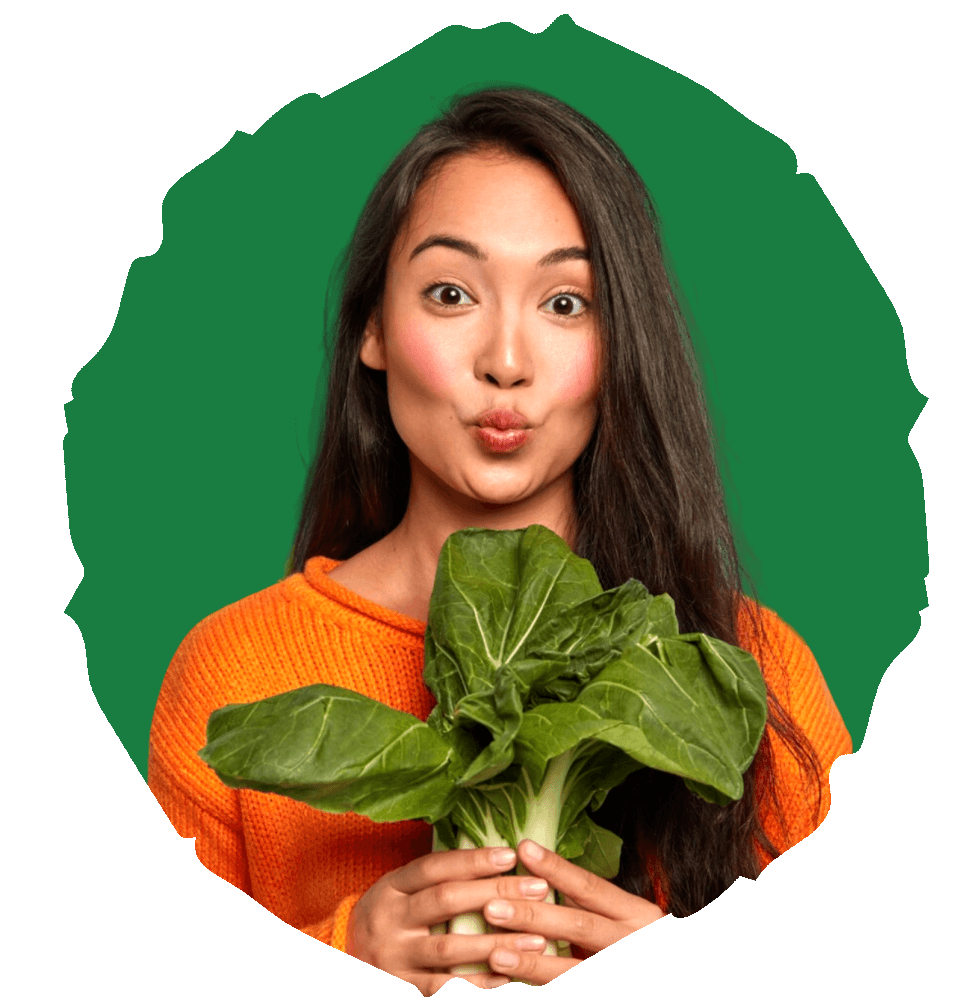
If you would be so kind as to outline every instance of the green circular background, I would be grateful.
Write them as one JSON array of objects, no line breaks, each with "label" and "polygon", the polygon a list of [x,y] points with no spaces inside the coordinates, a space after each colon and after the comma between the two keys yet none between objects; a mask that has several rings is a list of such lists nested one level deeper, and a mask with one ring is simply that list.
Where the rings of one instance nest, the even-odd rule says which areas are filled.
[{"label": "green circular background", "polygon": [[306,95],[289,103],[252,135],[242,133],[171,187],[163,203],[164,237],[159,251],[132,263],[112,335],[74,380],[65,451],[71,533],[85,576],[67,610],[83,632],[93,692],[126,749],[145,777],[149,726],[164,671],[181,638],[204,616],[281,578],[288,557],[325,388],[324,321],[335,299],[337,262],[372,185],[399,148],[456,93],[497,83],[536,87],[567,101],[612,134],[644,177],[661,214],[664,238],[705,378],[732,519],[743,560],[761,599],[800,632],[813,649],[857,746],[863,738],[875,692],[888,663],[914,638],[925,601],[927,553],[921,476],[907,436],[925,401],[908,376],[901,325],[883,290],[813,177],[799,173],[790,147],[687,78],[580,28],[564,15],[538,36],[506,23],[478,30],[449,27],[371,74],[328,96]]}]

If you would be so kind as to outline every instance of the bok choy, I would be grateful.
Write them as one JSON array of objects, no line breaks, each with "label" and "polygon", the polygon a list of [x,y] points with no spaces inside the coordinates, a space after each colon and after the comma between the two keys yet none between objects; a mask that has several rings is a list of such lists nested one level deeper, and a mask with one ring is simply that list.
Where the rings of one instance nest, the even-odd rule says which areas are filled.
[{"label": "bok choy", "polygon": [[[742,797],[742,776],[754,757],[766,722],[766,688],[751,654],[700,633],[680,634],[671,597],[651,595],[636,579],[604,592],[591,563],[574,555],[558,536],[538,524],[517,532],[469,529],[450,535],[440,555],[426,630],[424,680],[438,702],[425,722],[341,687],[313,685],[247,705],[229,705],[212,713],[201,757],[227,785],[283,794],[329,812],[356,812],[380,822],[419,818],[433,825],[438,847],[511,845],[529,838],[605,878],[617,874],[621,841],[591,818],[609,791],[640,767],[678,774],[695,794],[720,805]],[[449,929],[466,931],[464,919]]]}]

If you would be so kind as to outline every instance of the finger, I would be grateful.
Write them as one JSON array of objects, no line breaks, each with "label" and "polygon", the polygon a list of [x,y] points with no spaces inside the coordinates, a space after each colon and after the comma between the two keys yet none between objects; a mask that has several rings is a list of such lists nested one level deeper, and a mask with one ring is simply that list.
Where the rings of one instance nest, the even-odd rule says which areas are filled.
[{"label": "finger", "polygon": [[489,964],[492,971],[508,976],[512,979],[538,985],[547,983],[580,963],[578,959],[546,955],[530,952],[520,952],[504,948],[497,948],[490,953]]},{"label": "finger", "polygon": [[469,935],[463,934],[431,935],[420,937],[416,946],[407,956],[413,967],[442,970],[465,964],[487,962],[490,952],[497,948],[504,948],[521,952],[542,952],[546,944],[545,938],[539,935],[506,933]]},{"label": "finger", "polygon": [[510,977],[500,974],[491,973],[480,974],[458,977],[466,980],[481,988],[488,989],[496,988],[511,982]]},{"label": "finger", "polygon": [[496,972],[482,972],[467,976],[447,976],[443,975],[427,976],[420,982],[414,979],[408,980],[415,985],[424,998],[433,996],[452,979],[464,979],[483,990],[492,990],[500,986],[506,986],[510,981],[509,976],[503,976]]},{"label": "finger", "polygon": [[493,900],[484,907],[483,913],[488,924],[493,928],[502,928],[510,931],[540,935],[550,940],[564,940],[580,946],[591,952],[598,951],[616,942],[624,933],[613,921],[587,910],[544,902]]},{"label": "finger", "polygon": [[543,900],[549,891],[548,883],[536,876],[499,876],[495,878],[474,879],[466,881],[443,882],[420,891],[408,898],[408,918],[411,925],[430,927],[464,913],[479,912],[491,899],[526,899]]},{"label": "finger", "polygon": [[613,920],[624,919],[633,909],[632,903],[637,898],[609,882],[529,840],[524,840],[518,847],[519,859],[528,871],[543,878],[571,902]]},{"label": "finger", "polygon": [[482,982],[478,982],[476,985],[485,990],[494,990],[499,986],[505,986],[511,981],[510,976],[499,976],[492,972],[488,972],[486,978]]},{"label": "finger", "polygon": [[388,883],[399,892],[413,894],[441,882],[484,878],[513,868],[516,862],[515,852],[510,848],[492,848],[464,849],[434,852],[413,861],[392,873]]}]

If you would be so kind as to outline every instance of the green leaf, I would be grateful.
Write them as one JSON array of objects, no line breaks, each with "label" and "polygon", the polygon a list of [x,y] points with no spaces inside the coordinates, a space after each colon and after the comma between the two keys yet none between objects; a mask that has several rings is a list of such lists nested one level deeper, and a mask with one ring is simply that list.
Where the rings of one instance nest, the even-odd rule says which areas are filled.
[{"label": "green leaf", "polygon": [[516,677],[512,671],[498,679],[498,671],[522,660],[538,630],[545,628],[553,616],[602,591],[591,563],[574,555],[560,537],[538,524],[520,531],[465,530],[451,534],[440,553],[426,634],[426,662],[424,678],[446,717],[455,724],[474,722],[487,727],[496,737],[511,729],[499,713],[515,700],[506,687],[513,687]]},{"label": "green leaf", "polygon": [[461,833],[465,834],[476,846],[486,846],[500,840],[500,834],[494,823],[492,810],[484,795],[467,789],[459,790],[455,798],[451,819]]},{"label": "green leaf", "polygon": [[699,635],[655,640],[649,648],[634,646],[626,650],[620,660],[606,667],[582,692],[574,704],[599,719],[620,723],[596,734],[599,739],[615,744],[647,766],[674,773],[695,783],[695,789],[708,785],[726,799],[739,799],[743,793],[742,776],[758,746],[766,721],[766,689],[757,665],[748,653]]},{"label": "green leaf", "polygon": [[[630,580],[620,586],[590,597],[554,616],[535,633],[534,641],[528,644],[528,657],[544,664],[560,663],[568,667],[568,676],[584,681],[595,675],[604,663],[615,657],[619,650],[634,641],[643,641],[652,633],[651,624],[652,599],[643,584],[636,580]],[[533,668],[529,662],[524,669],[530,680],[529,688],[538,686],[531,674]]]},{"label": "green leaf", "polygon": [[575,854],[565,854],[565,840],[559,843],[559,852],[562,856],[574,859],[575,864],[603,878],[610,879],[615,877],[619,871],[622,843],[622,839],[614,833],[596,824],[587,813],[583,813],[578,821],[574,839],[578,849]]},{"label": "green leaf", "polygon": [[503,775],[511,780],[484,783],[476,789],[471,789],[472,793],[481,796],[491,810],[494,826],[508,845],[515,848],[522,838],[522,834],[528,824],[530,789],[526,780],[520,773],[512,772],[508,775]]},{"label": "green leaf", "polygon": [[208,724],[208,744],[199,752],[202,759],[231,787],[277,792],[329,812],[358,812],[378,822],[420,818],[433,822],[450,812],[455,794],[451,743],[413,715],[398,711],[355,692],[328,685],[314,685],[245,705],[230,705],[213,712]]},{"label": "green leaf", "polygon": [[433,852],[443,850],[458,849],[459,843],[457,824],[447,815],[433,823]]},{"label": "green leaf", "polygon": [[766,688],[757,665],[749,653],[700,634],[680,635],[673,602],[668,595],[651,596],[636,579],[604,592],[590,563],[573,555],[559,536],[537,524],[523,531],[467,530],[450,535],[440,555],[425,641],[425,680],[438,701],[426,723],[354,693],[321,685],[213,713],[202,756],[228,785],[286,794],[328,811],[355,811],[380,821],[420,818],[433,823],[439,845],[517,843],[524,835],[536,838],[605,878],[618,871],[621,840],[588,815],[633,771],[645,765],[679,775],[696,794],[720,805],[743,794],[742,775],[756,752],[766,721]]},{"label": "green leaf", "polygon": [[600,739],[582,741],[574,749],[574,759],[567,776],[562,803],[559,827],[559,838],[563,835],[566,828],[588,809],[594,811],[602,805],[609,790],[619,786],[630,774],[643,768],[643,764],[618,748]]},{"label": "green leaf", "polygon": [[643,765],[679,775],[701,796],[720,804],[743,795],[742,773],[750,765],[766,722],[766,692],[759,668],[750,654],[699,634],[655,639],[648,647],[633,644],[581,689],[574,703],[544,703],[525,713],[515,741],[515,760],[525,766],[535,787],[540,784],[549,760],[586,740],[598,740],[615,746]]},{"label": "green leaf", "polygon": [[549,761],[586,740],[598,738],[599,734],[617,725],[616,720],[603,718],[589,709],[575,703],[555,702],[541,704],[524,714],[514,744],[515,761],[525,768],[535,789],[540,788]]}]

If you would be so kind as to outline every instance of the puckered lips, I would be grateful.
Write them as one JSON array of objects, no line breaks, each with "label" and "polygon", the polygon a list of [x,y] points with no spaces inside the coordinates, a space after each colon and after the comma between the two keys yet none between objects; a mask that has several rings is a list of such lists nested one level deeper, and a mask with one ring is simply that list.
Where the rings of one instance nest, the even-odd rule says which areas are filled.
[{"label": "puckered lips", "polygon": [[473,430],[477,441],[489,452],[495,454],[506,454],[517,450],[527,442],[532,430],[530,421],[516,410],[499,408],[483,412],[475,422]]}]

